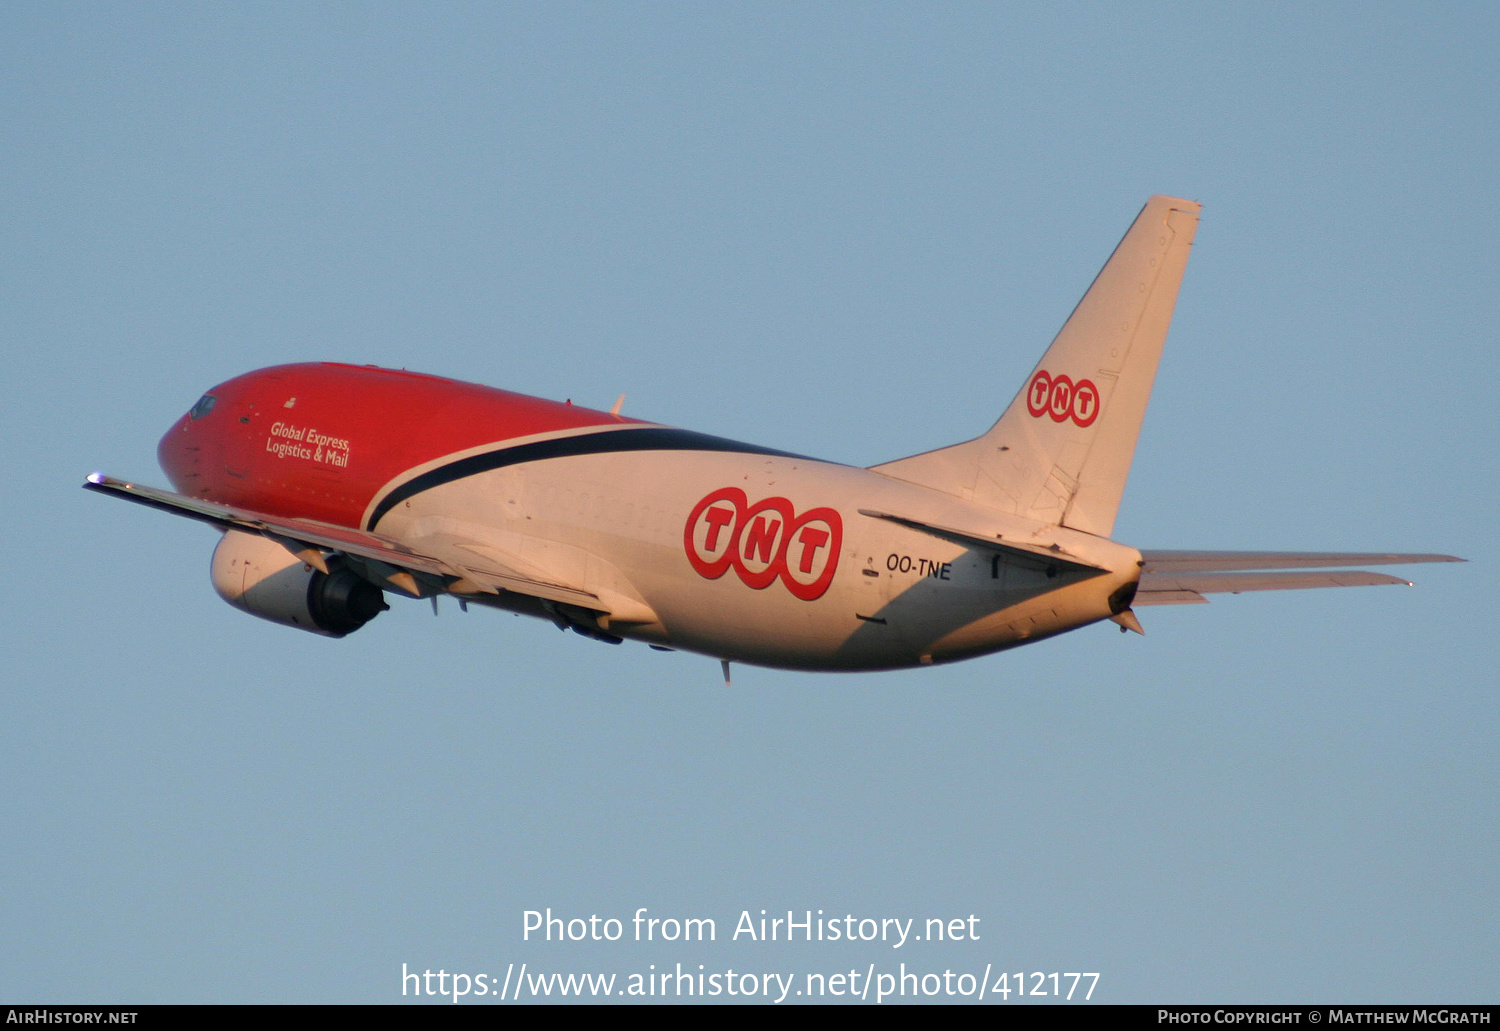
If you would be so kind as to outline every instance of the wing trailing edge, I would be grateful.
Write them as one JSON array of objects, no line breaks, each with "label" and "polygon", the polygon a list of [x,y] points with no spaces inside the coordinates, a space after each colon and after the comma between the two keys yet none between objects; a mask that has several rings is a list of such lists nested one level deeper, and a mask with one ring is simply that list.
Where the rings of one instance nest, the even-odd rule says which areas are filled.
[{"label": "wing trailing edge", "polygon": [[503,590],[587,610],[619,623],[645,623],[655,621],[655,614],[641,603],[626,598],[604,598],[582,586],[536,576],[531,568],[519,569],[494,548],[475,549],[475,561],[460,561],[450,555],[428,555],[388,536],[313,520],[276,516],[199,499],[94,473],[88,477],[84,488],[213,525],[222,530],[237,529],[258,533],[276,542],[316,568],[323,568],[323,552],[339,553],[358,559],[380,584],[417,597],[441,591],[458,595],[496,594]]}]

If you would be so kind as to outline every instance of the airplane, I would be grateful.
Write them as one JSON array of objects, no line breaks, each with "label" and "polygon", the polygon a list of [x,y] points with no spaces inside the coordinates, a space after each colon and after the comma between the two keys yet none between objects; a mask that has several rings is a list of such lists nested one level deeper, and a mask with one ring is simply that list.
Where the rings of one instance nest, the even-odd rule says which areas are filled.
[{"label": "airplane", "polygon": [[1436,554],[1140,550],[1110,537],[1200,214],[1197,202],[1157,195],[1149,200],[1009,406],[987,433],[968,441],[864,469],[689,431],[601,411],[409,371],[331,363],[285,364],[240,375],[207,391],[161,438],[157,457],[175,492],[93,473],[85,487],[210,524],[223,532],[211,561],[211,582],[223,600],[255,616],[329,637],[344,637],[387,608],[386,594],[474,603],[542,618],[600,642],[632,641],[719,658],[728,683],[731,662],[804,670],[865,671],[937,664],[1000,651],[1106,620],[1140,634],[1139,607],[1205,602],[1204,594],[1410,582],[1349,566],[1463,561]]}]

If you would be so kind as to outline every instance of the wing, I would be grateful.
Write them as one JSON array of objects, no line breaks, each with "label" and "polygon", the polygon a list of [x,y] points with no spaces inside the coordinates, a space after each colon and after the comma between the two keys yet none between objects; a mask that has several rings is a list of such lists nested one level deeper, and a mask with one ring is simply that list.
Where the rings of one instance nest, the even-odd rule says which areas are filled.
[{"label": "wing", "polygon": [[[1143,550],[1140,583],[1133,606],[1205,603],[1204,593],[1238,593],[1254,591],[1412,583],[1397,577],[1361,570],[1339,570],[1326,567],[1465,561],[1453,556],[1434,554]],[[1318,572],[1264,572],[1268,570],[1314,569]]]},{"label": "wing", "polygon": [[274,516],[140,485],[96,473],[89,476],[85,488],[228,529],[234,528],[256,532],[276,541],[314,567],[327,572],[325,552],[340,553],[358,560],[372,580],[416,597],[443,591],[459,595],[492,594],[507,591],[574,606],[612,617],[618,622],[640,622],[641,613],[612,610],[635,606],[616,606],[578,585],[537,575],[534,570],[509,561],[496,547],[469,547],[461,561],[445,550],[443,556],[422,553],[390,537],[314,520]]}]

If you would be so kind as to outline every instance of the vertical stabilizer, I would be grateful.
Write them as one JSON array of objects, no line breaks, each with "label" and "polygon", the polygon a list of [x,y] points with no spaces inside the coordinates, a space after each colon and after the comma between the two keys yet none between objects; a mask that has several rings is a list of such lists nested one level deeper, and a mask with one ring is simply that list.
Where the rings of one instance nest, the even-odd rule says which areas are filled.
[{"label": "vertical stabilizer", "polygon": [[1016,514],[1106,537],[1112,530],[1198,220],[1198,203],[1159,195],[1150,199],[999,421],[983,437],[961,444],[873,467],[875,471]]}]

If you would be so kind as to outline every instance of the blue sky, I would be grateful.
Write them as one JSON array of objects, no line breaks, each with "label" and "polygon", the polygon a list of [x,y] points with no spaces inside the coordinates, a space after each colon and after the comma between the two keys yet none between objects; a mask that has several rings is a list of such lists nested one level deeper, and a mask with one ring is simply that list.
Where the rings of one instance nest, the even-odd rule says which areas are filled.
[{"label": "blue sky", "polygon": [[[1490,655],[1497,372],[1497,15],[1490,5],[667,5],[14,5],[0,10],[4,473],[11,503],[0,641],[9,671],[0,736],[0,999],[11,1001],[400,1001],[400,965],[502,976],[506,967],[630,974],[655,963],[830,972],[851,966],[1100,971],[1098,1001],[1491,1001],[1497,996],[1497,679]],[[1116,533],[1135,546],[1443,551],[1471,564],[1409,569],[1417,587],[1220,597],[1208,606],[1143,610],[1144,639],[1099,626],[1000,656],[905,674],[826,676],[744,669],[726,691],[712,659],[597,644],[521,618],[406,603],[336,643],[243,617],[208,588],[211,531],[78,490],[93,468],[157,484],[155,440],[208,386],[258,366],[316,358],[403,366],[606,408],[623,391],[628,414],[859,465],[972,437],[1002,410],[1148,195],[1199,199],[1205,210]],[[980,915],[982,940],[910,948],[723,942],[742,909],[925,918]],[[564,914],[714,916],[722,941],[704,946],[522,942],[522,912],[549,906]]]}]

